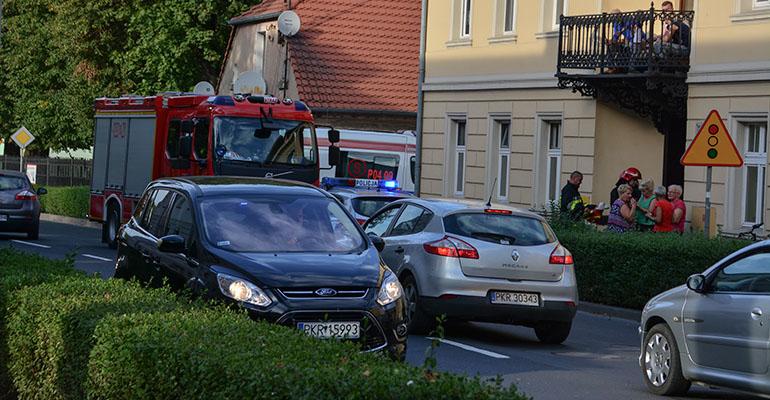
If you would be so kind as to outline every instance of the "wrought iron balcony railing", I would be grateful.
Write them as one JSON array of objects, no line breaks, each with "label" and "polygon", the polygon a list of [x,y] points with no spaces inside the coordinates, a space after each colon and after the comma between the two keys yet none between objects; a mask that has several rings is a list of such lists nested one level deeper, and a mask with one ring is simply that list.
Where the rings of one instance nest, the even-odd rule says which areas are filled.
[{"label": "wrought iron balcony railing", "polygon": [[691,28],[694,15],[693,11],[670,12],[651,9],[632,12],[616,12],[591,15],[565,16],[560,17],[560,34],[557,75],[560,76],[572,74],[566,69],[592,70],[591,74],[622,73],[636,73],[645,75],[662,74],[686,74],[689,68],[689,59],[691,44]]}]

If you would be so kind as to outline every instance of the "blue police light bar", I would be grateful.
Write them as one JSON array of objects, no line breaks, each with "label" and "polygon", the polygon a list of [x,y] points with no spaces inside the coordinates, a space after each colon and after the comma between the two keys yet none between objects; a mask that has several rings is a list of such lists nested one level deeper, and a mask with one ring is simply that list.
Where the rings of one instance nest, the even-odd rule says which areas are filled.
[{"label": "blue police light bar", "polygon": [[344,178],[338,178],[324,177],[321,182],[322,186],[328,189],[334,187],[347,187],[361,189],[383,189],[391,191],[398,189],[398,180],[382,180],[366,179]]}]

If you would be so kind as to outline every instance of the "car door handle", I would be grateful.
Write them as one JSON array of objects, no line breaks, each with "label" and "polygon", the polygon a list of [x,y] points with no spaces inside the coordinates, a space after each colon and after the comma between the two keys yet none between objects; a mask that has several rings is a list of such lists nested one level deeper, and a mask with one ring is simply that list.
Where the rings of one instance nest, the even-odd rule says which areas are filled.
[{"label": "car door handle", "polygon": [[753,308],[751,312],[751,318],[755,320],[759,319],[762,315],[763,313],[761,309],[759,308]]},{"label": "car door handle", "polygon": [[394,250],[395,253],[400,254],[404,253],[404,251],[405,251],[403,247],[399,247]]}]

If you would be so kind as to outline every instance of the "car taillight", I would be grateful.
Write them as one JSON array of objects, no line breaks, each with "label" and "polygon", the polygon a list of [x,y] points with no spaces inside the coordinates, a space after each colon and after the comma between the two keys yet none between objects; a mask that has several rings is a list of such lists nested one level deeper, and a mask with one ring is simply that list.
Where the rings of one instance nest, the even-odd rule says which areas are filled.
[{"label": "car taillight", "polygon": [[428,253],[446,257],[477,259],[479,258],[478,251],[471,245],[459,239],[446,236],[445,237],[437,241],[426,243],[423,246]]},{"label": "car taillight", "polygon": [[26,191],[19,192],[15,197],[16,200],[24,201],[31,200],[35,200],[37,199],[37,195],[35,193],[28,190],[24,190]]},{"label": "car taillight", "polygon": [[493,209],[489,208],[484,210],[485,213],[493,214],[510,215],[512,214],[512,211],[508,210],[500,209]]},{"label": "car taillight", "polygon": [[553,251],[550,256],[549,262],[550,264],[565,265],[573,265],[573,257],[571,253],[565,248],[561,245],[558,245]]}]

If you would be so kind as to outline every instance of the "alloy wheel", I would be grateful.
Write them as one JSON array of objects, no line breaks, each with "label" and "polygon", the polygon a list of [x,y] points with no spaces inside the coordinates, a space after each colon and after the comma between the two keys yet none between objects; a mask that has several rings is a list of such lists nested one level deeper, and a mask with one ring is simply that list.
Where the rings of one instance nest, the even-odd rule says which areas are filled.
[{"label": "alloy wheel", "polygon": [[647,342],[645,354],[645,370],[647,378],[654,386],[659,387],[664,385],[668,380],[671,368],[671,347],[666,338],[661,333],[655,333]]}]

